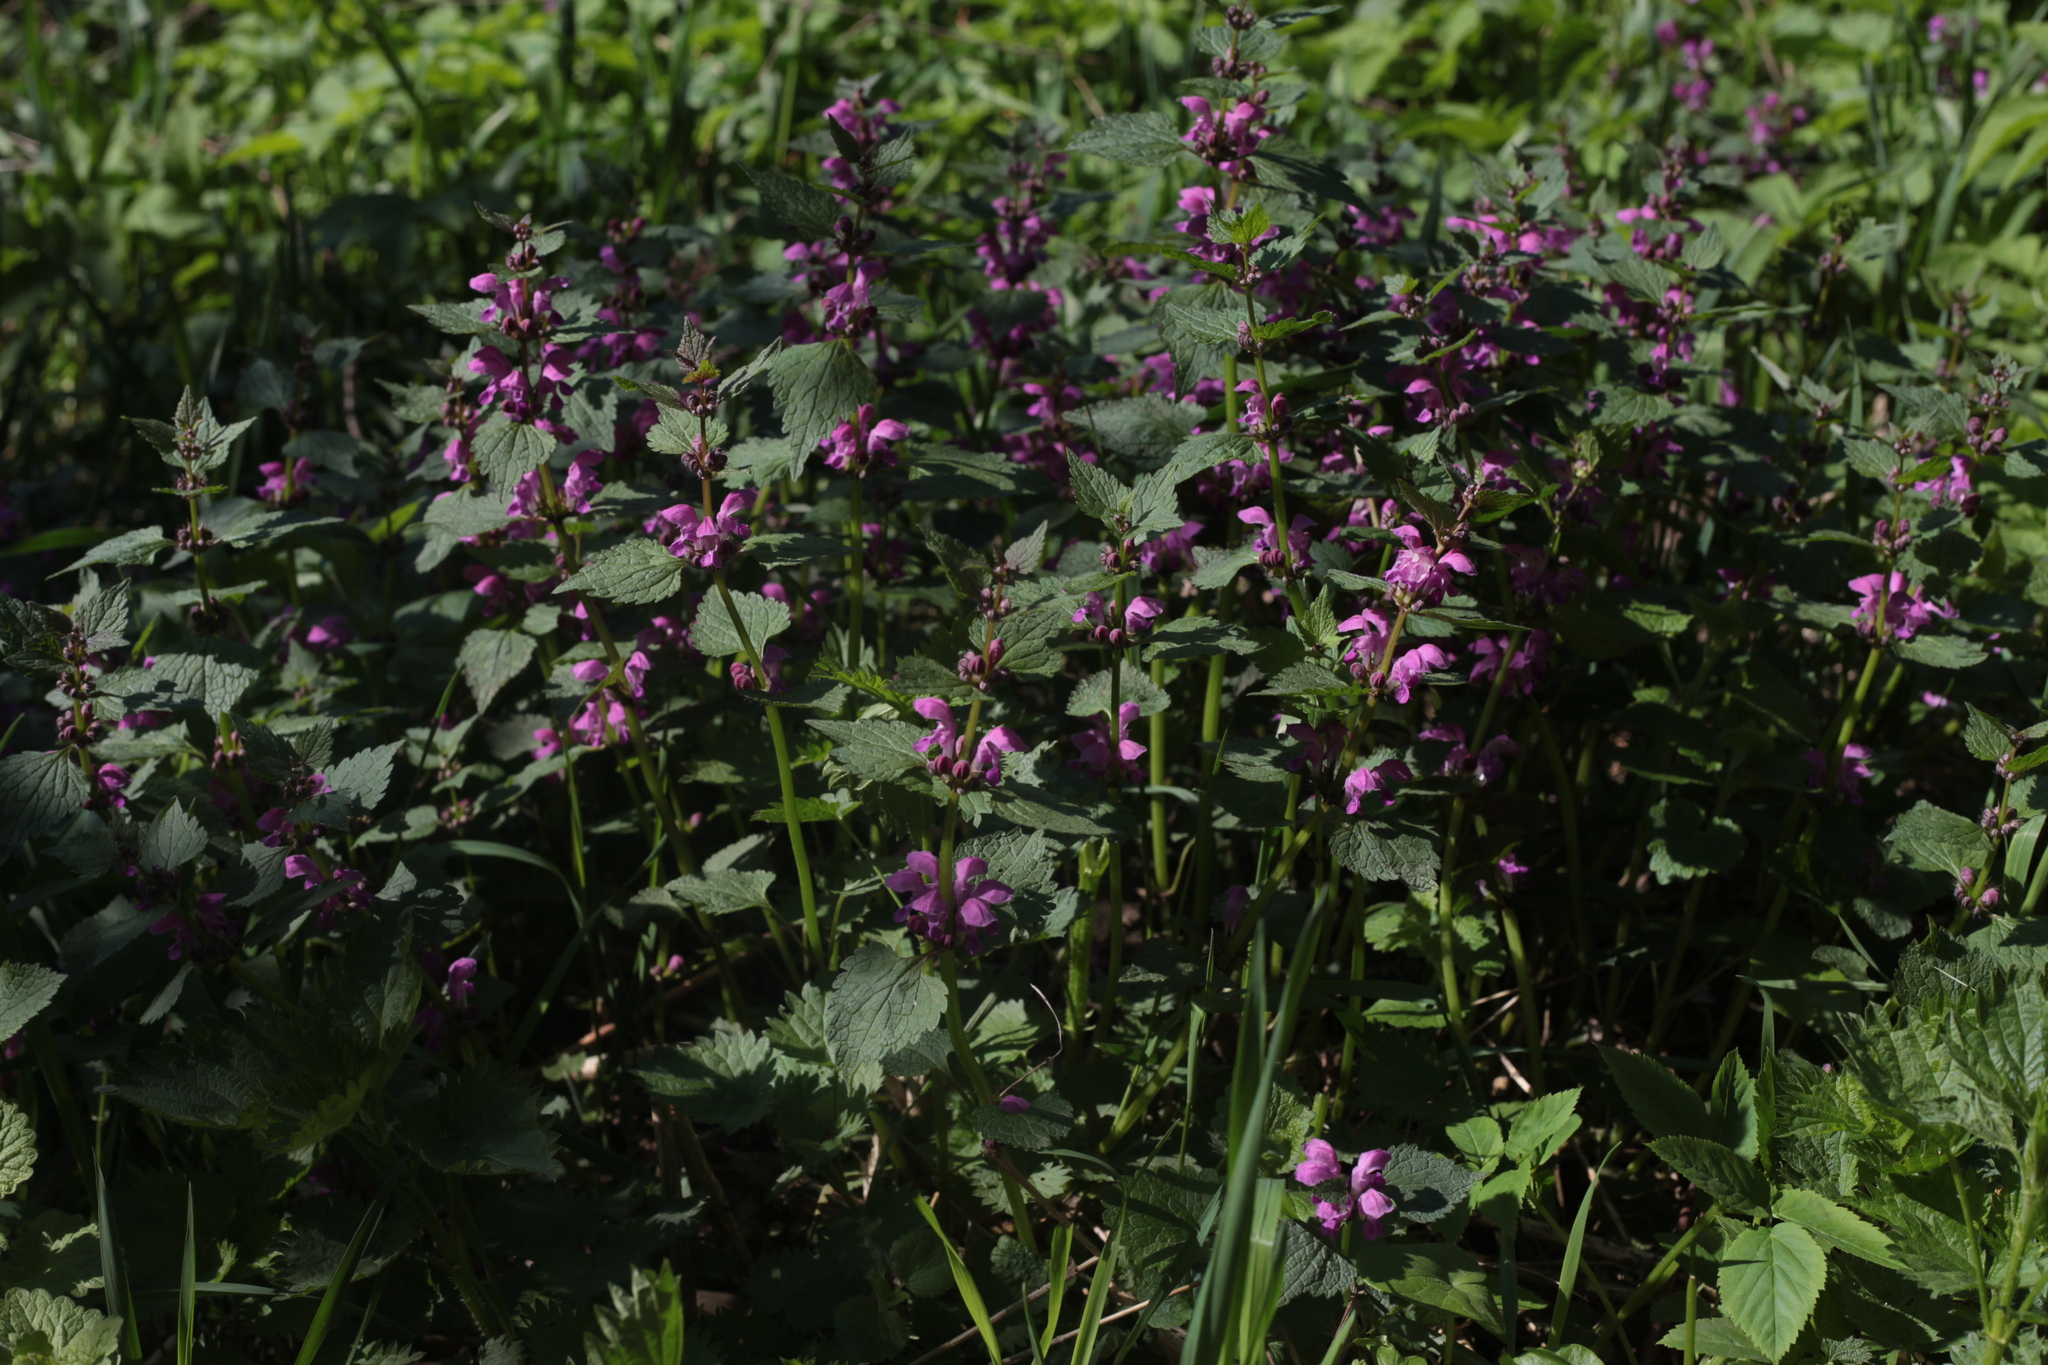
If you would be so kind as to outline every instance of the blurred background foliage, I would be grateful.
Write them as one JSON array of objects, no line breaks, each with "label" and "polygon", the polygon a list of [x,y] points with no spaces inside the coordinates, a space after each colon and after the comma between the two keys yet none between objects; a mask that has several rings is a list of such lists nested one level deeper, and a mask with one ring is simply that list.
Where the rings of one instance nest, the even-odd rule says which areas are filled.
[{"label": "blurred background foliage", "polygon": [[[712,249],[678,253],[676,270],[710,271],[721,235],[744,241],[754,195],[740,167],[803,163],[818,151],[802,138],[842,82],[871,78],[927,127],[908,201],[940,203],[980,182],[991,139],[1032,124],[1058,135],[1103,112],[1156,108],[1190,69],[1188,8],[1158,0],[1046,0],[998,5],[913,0],[878,6],[733,0],[570,0],[557,4],[374,4],[301,0],[13,0],[0,14],[0,451],[8,488],[0,539],[132,522],[125,500],[140,449],[124,415],[166,413],[187,383],[231,407],[234,380],[255,353],[295,355],[353,428],[369,370],[432,347],[408,301],[458,295],[489,249],[473,200],[596,228],[618,214],[703,228]],[[1625,196],[1681,119],[1710,123],[1730,154],[1768,139],[1779,169],[1731,183],[1719,213],[1740,274],[1783,276],[1793,297],[1836,226],[1865,215],[1903,228],[1908,248],[1871,268],[1875,334],[1896,328],[1937,349],[1964,326],[2027,359],[2040,358],[2043,304],[2043,164],[2048,161],[2048,89],[2040,81],[2043,15],[1983,5],[1944,18],[1892,4],[1613,0],[1360,0],[1299,28],[1297,129],[1343,157],[1359,183],[1456,203],[1470,182],[1471,158],[1519,145],[1569,147],[1587,179]],[[1074,188],[1115,191],[1093,207],[1102,241],[1141,232],[1170,207],[1165,179],[1083,158]],[[1708,36],[1722,79],[1704,111],[1673,96],[1684,55],[1659,27],[1675,19]]]}]

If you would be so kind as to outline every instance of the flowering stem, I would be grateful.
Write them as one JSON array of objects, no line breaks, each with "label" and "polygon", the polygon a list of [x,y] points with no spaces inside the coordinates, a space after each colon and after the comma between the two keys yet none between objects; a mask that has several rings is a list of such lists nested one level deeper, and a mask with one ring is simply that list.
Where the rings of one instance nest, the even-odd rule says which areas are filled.
[{"label": "flowering stem", "polygon": [[[805,924],[806,941],[814,963],[823,964],[826,956],[807,850],[803,837],[787,737],[782,723],[780,706],[771,701],[765,707],[777,764],[782,807],[798,881]],[[717,589],[756,679],[765,687],[769,681],[762,657],[752,642],[728,588],[722,568],[714,575]]]},{"label": "flowering stem", "polygon": [[[1162,900],[1170,879],[1170,863],[1167,833],[1165,796],[1158,790],[1166,785],[1168,773],[1165,754],[1166,734],[1166,713],[1162,710],[1148,720],[1149,762],[1149,781],[1155,791],[1150,800],[1150,827],[1154,882]],[[1150,668],[1151,681],[1163,690],[1165,682],[1165,659],[1153,659]]]},{"label": "flowering stem", "polygon": [[[971,1048],[960,1005],[956,955],[952,948],[939,952],[938,959],[946,990],[946,1025],[950,1042],[977,1102],[982,1105],[995,1105],[996,1097]],[[1015,1176],[998,1162],[1019,1241],[1035,1256],[1038,1251],[1023,1192]]]},{"label": "flowering stem", "polygon": [[858,474],[849,476],[850,502],[849,551],[846,582],[848,610],[848,666],[858,667],[861,648],[864,578],[864,519],[862,481]]}]

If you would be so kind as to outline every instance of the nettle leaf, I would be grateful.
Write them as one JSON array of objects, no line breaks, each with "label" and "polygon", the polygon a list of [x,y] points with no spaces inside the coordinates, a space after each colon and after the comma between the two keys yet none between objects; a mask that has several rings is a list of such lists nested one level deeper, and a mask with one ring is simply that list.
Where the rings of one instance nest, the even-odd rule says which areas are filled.
[{"label": "nettle leaf", "polygon": [[1893,1252],[1891,1237],[1858,1215],[1820,1194],[1807,1189],[1793,1188],[1782,1192],[1771,1209],[1778,1218],[1799,1224],[1828,1245],[1876,1264],[1894,1269],[1901,1268],[1901,1263]]},{"label": "nettle leaf", "polygon": [[1033,1151],[1046,1151],[1056,1146],[1072,1127],[1074,1113],[1070,1104],[1056,1094],[1049,1093],[1029,1098],[1030,1107],[1017,1114],[1008,1113],[997,1104],[979,1104],[971,1113],[970,1120],[975,1131],[984,1140]]},{"label": "nettle leaf", "polygon": [[509,498],[513,486],[526,474],[538,468],[547,461],[557,443],[554,436],[530,424],[514,422],[502,412],[496,412],[480,425],[470,443],[476,469],[486,477],[494,491]]},{"label": "nettle leaf", "polygon": [[690,629],[691,643],[708,658],[724,658],[744,653],[742,638],[758,654],[773,637],[791,625],[788,605],[754,592],[731,592],[730,597],[732,610],[728,610],[726,596],[716,589],[704,595]]},{"label": "nettle leaf", "polygon": [[1462,1207],[1469,1192],[1478,1183],[1478,1174],[1441,1155],[1411,1144],[1398,1144],[1391,1148],[1383,1176],[1395,1202],[1397,1215],[1411,1223],[1435,1222]]},{"label": "nettle leaf", "polygon": [[1954,635],[1917,635],[1911,639],[1897,643],[1894,647],[1902,658],[1926,666],[1949,670],[1968,669],[1985,661],[1990,656],[1984,647],[1972,641]]},{"label": "nettle leaf", "polygon": [[102,542],[57,573],[73,572],[92,565],[107,564],[125,566],[152,564],[157,555],[174,544],[157,526],[127,532]]},{"label": "nettle leaf", "polygon": [[1650,1057],[1602,1045],[1600,1050],[1634,1117],[1655,1137],[1681,1136],[1713,1140],[1720,1136],[1703,1100],[1671,1072]]},{"label": "nettle leaf", "polygon": [[493,333],[497,331],[495,323],[481,322],[480,313],[491,300],[479,298],[456,302],[441,302],[407,305],[410,310],[420,315],[444,334],[461,336]]},{"label": "nettle leaf", "polygon": [[924,766],[924,757],[915,751],[914,745],[929,732],[925,728],[899,721],[875,720],[844,722],[812,719],[808,724],[834,740],[833,761],[862,781],[887,781]]},{"label": "nettle leaf", "polygon": [[0,1038],[11,1038],[39,1015],[51,1002],[66,979],[65,975],[38,964],[0,962],[0,1030]]},{"label": "nettle leaf", "polygon": [[873,372],[845,342],[836,339],[782,350],[767,370],[775,408],[792,451],[804,460],[864,403],[872,402],[879,388]]},{"label": "nettle leaf", "polygon": [[479,536],[500,529],[509,524],[505,497],[459,490],[437,497],[429,505],[422,519],[425,526],[458,538]]},{"label": "nettle leaf", "polygon": [[758,193],[762,207],[801,238],[811,240],[831,238],[836,220],[848,212],[849,206],[827,191],[774,170],[759,170],[743,167]]},{"label": "nettle leaf", "polygon": [[1142,656],[1147,663],[1157,659],[1176,660],[1204,657],[1225,653],[1241,655],[1255,653],[1260,645],[1240,626],[1205,617],[1196,616],[1180,618],[1155,628],[1149,637]]},{"label": "nettle leaf", "polygon": [[1191,1163],[1181,1164],[1168,1157],[1129,1174],[1122,1180],[1121,1199],[1105,1199],[1104,1219],[1117,1235],[1119,1276],[1132,1294],[1148,1297],[1186,1283],[1183,1275],[1195,1265],[1203,1250],[1200,1230],[1206,1213],[1214,1202],[1221,1181],[1217,1174]]},{"label": "nettle leaf", "polygon": [[875,1070],[886,1057],[917,1042],[941,1022],[945,1009],[944,982],[923,970],[916,959],[899,957],[887,944],[869,942],[844,962],[827,998],[826,1013],[827,1036],[834,1062],[844,1074]]},{"label": "nettle leaf", "polygon": [[[1758,1365],[1771,1365],[1770,1360],[1749,1339],[1734,1321],[1720,1317],[1700,1317],[1691,1326],[1693,1346],[1698,1359],[1718,1358],[1754,1362]],[[1681,1323],[1666,1333],[1659,1343],[1672,1351],[1683,1351],[1687,1346],[1687,1324]]]},{"label": "nettle leaf", "polygon": [[1763,1213],[1770,1205],[1769,1184],[1754,1163],[1744,1159],[1720,1143],[1699,1137],[1673,1136],[1654,1140],[1650,1145],[1661,1159],[1708,1194],[1740,1213],[1753,1216]]},{"label": "nettle leaf", "polygon": [[536,653],[539,641],[523,631],[480,628],[466,636],[458,653],[456,663],[472,693],[479,713],[485,711],[501,690],[525,669]]},{"label": "nettle leaf", "polygon": [[208,836],[198,821],[182,803],[173,801],[161,810],[143,838],[140,854],[142,865],[164,871],[174,870],[193,860],[207,846]]},{"label": "nettle leaf", "polygon": [[730,1130],[745,1128],[766,1116],[772,1107],[773,1089],[778,1072],[774,1048],[768,1036],[736,1028],[723,1028],[687,1047],[669,1047],[658,1051],[633,1071],[652,1093],[667,1100],[700,1124],[719,1124]]},{"label": "nettle leaf", "polygon": [[1988,837],[1977,822],[1935,806],[1923,799],[1899,817],[1885,840],[1894,858],[1917,870],[1960,876],[1965,868],[1984,868],[1990,849]]},{"label": "nettle leaf", "polygon": [[393,1126],[398,1135],[434,1168],[457,1174],[488,1175],[529,1174],[556,1179],[563,1170],[555,1158],[552,1132],[540,1115],[539,1097],[507,1063],[489,1060],[454,1073],[437,1091],[400,1112]]},{"label": "nettle leaf", "polygon": [[37,1156],[35,1128],[25,1113],[10,1102],[0,1098],[0,1198],[11,1198],[14,1192],[26,1185],[32,1177]]},{"label": "nettle leaf", "polygon": [[1774,1365],[1785,1358],[1811,1316],[1827,1274],[1825,1252],[1804,1228],[1794,1223],[1778,1223],[1768,1228],[1751,1228],[1735,1236],[1723,1251],[1718,1283],[1724,1312]]},{"label": "nettle leaf", "polygon": [[18,841],[44,832],[81,808],[89,793],[88,782],[71,750],[18,752],[0,760],[0,850],[11,849]]},{"label": "nettle leaf", "polygon": [[1970,703],[1966,703],[1968,716],[1963,735],[1966,746],[1974,757],[1987,762],[1996,762],[2015,746],[2012,729]]},{"label": "nettle leaf", "polygon": [[150,675],[173,687],[177,705],[197,704],[207,715],[216,717],[234,709],[259,676],[252,650],[217,641],[201,641],[191,651],[158,655]]},{"label": "nettle leaf", "polygon": [[119,1357],[121,1322],[41,1288],[10,1288],[0,1303],[0,1341],[21,1365],[99,1365]]},{"label": "nettle leaf", "polygon": [[554,593],[582,592],[606,601],[627,605],[639,605],[659,602],[673,595],[681,586],[684,563],[651,537],[635,535],[592,556],[579,571],[556,588]]},{"label": "nettle leaf", "polygon": [[1333,1298],[1347,1296],[1357,1283],[1357,1269],[1330,1240],[1317,1234],[1308,1224],[1289,1220],[1281,1224],[1280,1235],[1283,1269],[1279,1303],[1284,1305],[1296,1298],[1306,1296]]},{"label": "nettle leaf", "polygon": [[1165,115],[1154,111],[1108,114],[1094,118],[1090,127],[1075,134],[1068,142],[1067,151],[1091,153],[1122,164],[1144,167],[1160,167],[1172,163],[1186,148],[1176,127]]},{"label": "nettle leaf", "polygon": [[1400,1296],[1456,1317],[1469,1318],[1500,1339],[1506,1331],[1493,1287],[1494,1274],[1483,1268],[1471,1253],[1450,1243],[1364,1242],[1352,1250],[1361,1277]]},{"label": "nettle leaf", "polygon": [[404,741],[395,741],[388,744],[359,751],[348,758],[326,766],[325,773],[331,790],[345,798],[354,814],[372,814],[385,796],[393,774],[395,759],[404,746]]},{"label": "nettle leaf", "polygon": [[1733,870],[1740,862],[1746,850],[1746,839],[1737,823],[1726,818],[1712,818],[1698,805],[1682,798],[1669,798],[1653,807],[1650,813],[1652,836],[1648,844],[1651,868],[1660,885]]},{"label": "nettle leaf", "polygon": [[1575,1087],[1568,1090],[1550,1092],[1530,1102],[1513,1119],[1507,1135],[1504,1150],[1508,1159],[1523,1167],[1534,1169],[1545,1165],[1580,1126],[1581,1120],[1576,1111],[1582,1089]]},{"label": "nettle leaf", "polygon": [[1369,880],[1402,882],[1420,896],[1433,892],[1437,888],[1441,856],[1433,833],[1378,821],[1362,819],[1342,821],[1329,840],[1332,854],[1345,866]]},{"label": "nettle leaf", "polygon": [[772,908],[767,894],[776,877],[772,871],[745,870],[722,868],[714,870],[708,869],[701,875],[685,875],[671,881],[663,888],[679,901],[713,915],[728,914],[751,908]]}]

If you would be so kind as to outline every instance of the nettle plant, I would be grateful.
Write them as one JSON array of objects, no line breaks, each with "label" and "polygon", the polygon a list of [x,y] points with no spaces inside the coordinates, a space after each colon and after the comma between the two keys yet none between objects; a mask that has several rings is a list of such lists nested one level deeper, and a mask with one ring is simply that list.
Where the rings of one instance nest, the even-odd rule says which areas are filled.
[{"label": "nettle plant", "polygon": [[[1171,1348],[1196,1361],[1513,1358],[1586,1365],[1661,1344],[1690,1360],[2038,1359],[2048,1226],[2048,944],[2041,938],[2041,575],[2003,530],[2046,492],[2032,368],[1978,346],[1969,321],[1879,330],[1903,235],[1844,204],[1813,255],[1776,254],[1739,190],[1799,164],[1788,124],[1732,139],[1708,111],[1713,68],[1691,47],[1667,144],[1595,171],[1538,142],[1458,176],[1392,144],[1327,156],[1281,63],[1288,29],[1319,13],[1231,10],[1194,34],[1208,65],[1172,108],[996,140],[982,197],[922,195],[916,123],[871,83],[849,87],[797,147],[819,173],[753,172],[758,215],[682,229],[614,219],[602,234],[484,211],[506,248],[465,300],[417,307],[443,341],[331,426],[325,371],[362,351],[341,338],[249,364],[228,426],[201,395],[140,428],[162,453],[178,514],[86,553],[68,607],[0,598],[6,667],[49,694],[13,717],[0,797],[10,888],[2,1034],[39,1080],[5,1110],[7,1352],[87,1364],[158,1347],[319,1351],[335,1325],[377,1358],[472,1349],[496,1359],[680,1359],[683,1305],[702,1359],[1091,1361]],[[1144,168],[1158,231],[1067,179]],[[26,1181],[37,1133],[69,1150]]]}]

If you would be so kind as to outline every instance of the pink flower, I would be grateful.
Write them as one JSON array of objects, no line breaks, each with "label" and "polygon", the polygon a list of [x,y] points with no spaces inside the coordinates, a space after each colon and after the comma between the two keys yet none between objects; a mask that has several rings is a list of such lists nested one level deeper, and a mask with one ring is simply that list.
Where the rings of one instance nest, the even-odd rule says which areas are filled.
[{"label": "pink flower", "polygon": [[914,711],[934,724],[934,730],[914,743],[914,751],[928,755],[927,766],[934,775],[954,786],[1001,785],[1000,754],[1024,751],[1021,737],[1008,726],[997,726],[979,737],[971,763],[963,760],[959,752],[961,737],[954,722],[951,705],[937,697],[924,697],[913,702]]},{"label": "pink flower", "polygon": [[1158,600],[1147,596],[1137,596],[1126,606],[1124,618],[1124,628],[1130,636],[1144,635],[1165,612],[1165,605]]},{"label": "pink flower", "polygon": [[461,1009],[475,991],[475,979],[479,970],[479,963],[473,958],[463,956],[449,965],[443,992],[451,1005]]},{"label": "pink flower", "polygon": [[[1527,695],[1533,692],[1547,665],[1547,654],[1553,638],[1548,631],[1535,629],[1528,632],[1521,645],[1508,660],[1503,687]],[[1474,659],[1469,676],[1474,683],[1491,677],[1500,664],[1511,637],[1480,636],[1472,645]]]},{"label": "pink flower", "polygon": [[1263,507],[1241,509],[1238,514],[1239,521],[1260,528],[1254,543],[1260,564],[1269,573],[1283,576],[1291,572],[1292,567],[1306,561],[1314,522],[1306,516],[1293,516],[1283,551],[1275,532],[1272,514]]},{"label": "pink flower", "polygon": [[577,682],[585,686],[592,686],[603,682],[610,676],[611,666],[604,661],[596,658],[575,663],[572,667],[572,675]]},{"label": "pink flower", "polygon": [[1193,561],[1192,550],[1194,538],[1203,530],[1203,522],[1190,520],[1184,522],[1179,529],[1146,542],[1139,550],[1140,562],[1147,571],[1156,575],[1163,575],[1192,566]]},{"label": "pink flower", "polygon": [[895,467],[897,460],[892,443],[907,437],[909,428],[896,419],[874,420],[874,404],[862,404],[857,410],[853,421],[841,424],[821,443],[826,449],[826,462],[832,469],[858,476],[864,476],[873,469]]},{"label": "pink flower", "polygon": [[259,472],[264,476],[256,491],[257,498],[275,508],[304,502],[316,483],[310,462],[303,456],[291,462],[289,496],[287,490],[286,464],[281,461],[259,463]]},{"label": "pink flower", "polygon": [[1895,570],[1888,574],[1871,574],[1852,579],[1848,586],[1862,598],[1851,615],[1862,634],[1870,638],[1907,640],[1927,628],[1934,620],[1954,618],[1959,613],[1953,605],[1926,599],[1922,585],[1907,587],[1904,573]]},{"label": "pink flower", "polygon": [[[1394,1211],[1394,1202],[1386,1192],[1384,1173],[1391,1156],[1384,1148],[1363,1152],[1348,1173],[1346,1203],[1340,1205],[1326,1199],[1317,1201],[1316,1214],[1325,1233],[1336,1234],[1355,1212],[1365,1240],[1377,1240],[1382,1234],[1382,1221]],[[1311,1188],[1347,1178],[1346,1172],[1332,1145],[1320,1139],[1309,1139],[1304,1145],[1304,1158],[1293,1172],[1296,1181]]]},{"label": "pink flower", "polygon": [[1022,1114],[1029,1111],[1031,1107],[1030,1101],[1024,1097],[1016,1095],[1004,1095],[998,1102],[998,1106],[1003,1113],[1014,1116]]},{"label": "pink flower", "polygon": [[124,809],[127,803],[124,790],[132,777],[126,768],[114,763],[104,763],[95,770],[93,781],[97,798],[117,809]]},{"label": "pink flower", "polygon": [[751,529],[740,515],[752,509],[755,499],[755,490],[741,490],[725,496],[715,517],[704,516],[695,505],[686,503],[668,507],[649,521],[649,533],[666,539],[670,554],[703,568],[721,568],[732,561]]},{"label": "pink flower", "polygon": [[1452,587],[1451,572],[1468,575],[1475,573],[1473,562],[1459,549],[1441,551],[1425,542],[1421,531],[1413,525],[1403,524],[1392,529],[1403,548],[1385,575],[1386,581],[1397,586],[1397,597],[1406,606],[1436,606]]},{"label": "pink flower", "polygon": [[1234,934],[1241,925],[1253,899],[1248,886],[1236,885],[1227,889],[1223,897],[1222,918],[1226,932]]},{"label": "pink flower", "polygon": [[1394,662],[1385,682],[1397,703],[1409,702],[1413,685],[1423,674],[1444,668],[1449,662],[1449,658],[1441,648],[1433,644],[1421,644],[1403,653]]},{"label": "pink flower", "polygon": [[307,648],[317,653],[326,653],[340,648],[354,641],[356,634],[345,618],[338,615],[330,615],[308,628],[304,642]]},{"label": "pink flower", "polygon": [[1362,765],[1346,778],[1343,789],[1346,799],[1345,813],[1356,815],[1366,803],[1366,796],[1374,794],[1383,794],[1379,803],[1383,807],[1393,804],[1392,788],[1396,783],[1412,781],[1415,774],[1399,759],[1389,759],[1375,766]]},{"label": "pink flower", "polygon": [[1303,1158],[1293,1172],[1294,1178],[1303,1185],[1312,1187],[1343,1177],[1344,1168],[1332,1145],[1323,1139],[1309,1139],[1304,1143]]},{"label": "pink flower", "polygon": [[772,693],[783,691],[787,686],[781,667],[789,656],[780,646],[770,643],[761,648],[760,655],[765,681],[757,676],[751,664],[743,658],[735,659],[728,671],[734,686],[741,691],[763,690]]},{"label": "pink flower", "polygon": [[[225,893],[205,893],[196,898],[193,914],[206,934],[224,944],[231,942],[240,925],[224,911]],[[204,946],[202,939],[185,917],[173,912],[161,917],[151,925],[149,932],[154,935],[170,934],[171,940],[167,947],[167,958],[173,961],[180,960],[187,951]]]},{"label": "pink flower", "polygon": [[1347,634],[1359,632],[1347,645],[1343,656],[1349,663],[1354,677],[1364,682],[1380,669],[1392,627],[1392,616],[1380,607],[1366,607],[1357,614],[1338,623],[1339,631]]},{"label": "pink flower", "polygon": [[[1851,743],[1845,746],[1836,776],[1836,793],[1853,805],[1861,805],[1860,783],[1873,775],[1872,770],[1865,761],[1875,752],[1862,744]],[[1829,765],[1827,753],[1817,748],[1808,751],[1803,755],[1808,767],[1806,787],[1810,791],[1819,791],[1825,782]]]},{"label": "pink flower", "polygon": [[1120,705],[1115,736],[1111,735],[1107,716],[1098,715],[1092,719],[1090,730],[1072,738],[1079,757],[1067,766],[1119,784],[1136,781],[1141,774],[1136,761],[1147,753],[1147,747],[1128,738],[1129,729],[1140,716],[1140,706],[1127,702]]},{"label": "pink flower", "polygon": [[562,748],[561,738],[558,732],[551,727],[536,727],[532,733],[533,742],[530,749],[532,758],[536,761],[543,761],[560,753]]},{"label": "pink flower", "polygon": [[942,948],[957,946],[970,955],[981,952],[981,935],[999,924],[993,907],[1011,900],[1012,888],[992,879],[984,879],[987,869],[986,860],[976,857],[957,858],[954,863],[952,904],[947,905],[938,892],[939,867],[936,855],[916,850],[906,856],[906,868],[883,879],[891,891],[916,895],[896,913],[896,922],[909,925],[911,932]]}]

